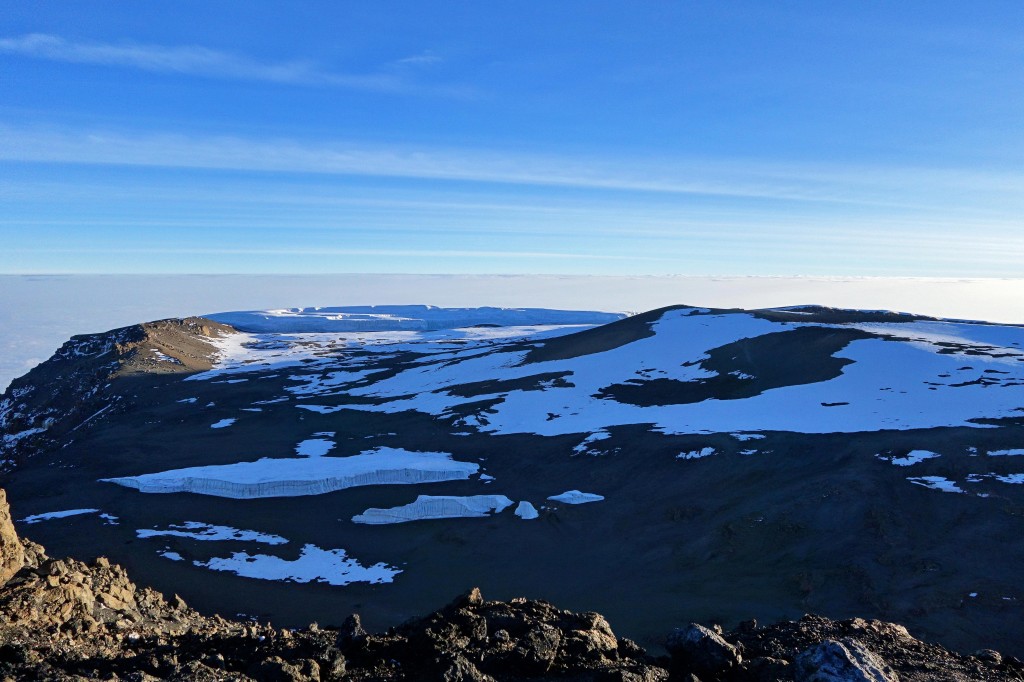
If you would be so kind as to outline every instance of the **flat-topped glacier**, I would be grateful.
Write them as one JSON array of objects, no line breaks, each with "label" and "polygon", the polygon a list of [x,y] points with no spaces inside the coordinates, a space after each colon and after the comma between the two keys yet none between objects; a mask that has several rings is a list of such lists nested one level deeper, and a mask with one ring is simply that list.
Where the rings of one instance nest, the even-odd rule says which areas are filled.
[{"label": "flat-topped glacier", "polygon": [[418,452],[395,448],[381,447],[356,455],[345,457],[265,458],[251,462],[193,467],[127,477],[99,479],[148,493],[171,493],[184,492],[239,499],[317,495],[357,486],[411,484],[467,479],[479,469],[478,464],[453,460],[450,454],[438,452]]},{"label": "flat-topped glacier", "polygon": [[609,323],[626,317],[624,313],[548,309],[540,308],[507,308],[489,307],[467,308],[443,308],[425,305],[381,305],[373,306],[317,307],[225,312],[206,315],[208,319],[230,325],[243,332],[283,332],[288,333],[311,332],[421,330],[454,329],[479,325],[518,326],[525,325],[593,325]]},{"label": "flat-topped glacier", "polygon": [[508,497],[501,495],[451,496],[436,496],[420,495],[413,503],[391,508],[370,508],[351,519],[354,523],[380,525],[431,519],[474,517],[483,517],[493,513],[499,513],[513,503]]}]

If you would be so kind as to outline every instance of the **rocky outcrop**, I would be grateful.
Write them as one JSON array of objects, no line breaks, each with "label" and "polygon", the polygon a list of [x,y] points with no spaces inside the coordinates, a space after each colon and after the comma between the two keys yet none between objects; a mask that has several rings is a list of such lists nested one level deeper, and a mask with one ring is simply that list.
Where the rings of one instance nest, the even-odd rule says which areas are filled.
[{"label": "rocky outcrop", "polygon": [[738,648],[724,639],[719,632],[698,624],[691,624],[687,627],[673,631],[666,640],[666,648],[681,667],[702,675],[718,675],[742,664],[742,656]]},{"label": "rocky outcrop", "polygon": [[148,373],[184,373],[210,369],[216,349],[210,342],[210,338],[235,332],[231,327],[201,318],[164,320],[125,327],[102,333],[75,336],[61,346],[52,357],[13,382],[0,397],[0,471],[12,468],[36,451],[55,445],[63,437],[117,407],[123,397],[111,383],[120,377]]},{"label": "rocky outcrop", "polygon": [[600,614],[568,612],[539,600],[486,601],[476,588],[437,612],[379,634],[366,633],[357,615],[349,616],[340,628],[309,627],[294,631],[254,622],[237,622],[201,615],[181,601],[132,584],[124,570],[101,557],[90,563],[47,557],[41,547],[14,535],[4,493],[0,489],[0,549],[6,553],[13,542],[21,547],[20,564],[0,591],[0,680],[166,680],[296,682],[432,680],[459,682],[507,682],[544,679],[646,682],[681,680],[688,682],[834,682],[1003,681],[1024,680],[1024,664],[989,650],[964,657],[914,639],[901,625],[857,619],[839,622],[813,616],[760,628],[750,622],[731,632],[695,624],[674,631],[664,642],[671,656],[653,657],[631,640],[618,637]]},{"label": "rocky outcrop", "polygon": [[0,585],[5,584],[23,565],[25,556],[23,548],[14,527],[6,497],[6,491],[0,489]]}]

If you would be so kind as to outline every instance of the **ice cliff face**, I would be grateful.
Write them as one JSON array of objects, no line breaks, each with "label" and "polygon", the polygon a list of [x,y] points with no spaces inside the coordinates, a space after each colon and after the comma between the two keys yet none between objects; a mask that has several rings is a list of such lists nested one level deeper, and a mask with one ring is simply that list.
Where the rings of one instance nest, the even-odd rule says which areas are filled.
[{"label": "ice cliff face", "polygon": [[481,517],[500,512],[512,504],[512,500],[503,495],[446,496],[419,495],[414,502],[404,506],[389,508],[371,508],[352,518],[353,522],[365,524],[389,524],[431,519],[474,517]]},{"label": "ice cliff face", "polygon": [[452,460],[449,454],[436,452],[418,452],[384,447],[349,457],[290,458],[273,459],[266,458],[251,462],[180,469],[129,477],[101,479],[147,493],[172,493],[185,492],[239,499],[317,495],[359,486],[415,484],[466,479],[480,469],[478,464]]}]

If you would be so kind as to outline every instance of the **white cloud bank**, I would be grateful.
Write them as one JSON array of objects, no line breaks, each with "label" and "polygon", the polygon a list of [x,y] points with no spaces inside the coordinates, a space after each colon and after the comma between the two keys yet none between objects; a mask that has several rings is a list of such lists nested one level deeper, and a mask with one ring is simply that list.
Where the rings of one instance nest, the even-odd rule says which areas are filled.
[{"label": "white cloud bank", "polygon": [[200,136],[172,133],[145,133],[49,129],[42,127],[0,124],[0,159],[9,161],[227,170],[424,179],[707,196],[733,197],[935,210],[937,204],[960,210],[970,206],[990,217],[1024,207],[1018,188],[1024,185],[1024,172],[993,169],[868,166],[862,167],[736,159],[668,159],[620,156],[615,158],[529,153],[498,149],[470,148],[438,148],[391,145],[370,145],[334,140],[253,139],[235,136]]}]

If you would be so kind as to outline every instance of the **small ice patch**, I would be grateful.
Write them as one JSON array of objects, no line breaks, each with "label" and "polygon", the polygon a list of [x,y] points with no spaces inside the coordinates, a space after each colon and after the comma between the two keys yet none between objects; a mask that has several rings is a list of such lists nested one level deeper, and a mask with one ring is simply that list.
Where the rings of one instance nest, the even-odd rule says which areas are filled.
[{"label": "small ice patch", "polygon": [[610,438],[610,433],[604,430],[600,430],[590,434],[583,441],[573,448],[574,453],[579,454],[583,454],[588,453],[597,454],[601,451],[591,449],[591,444]]},{"label": "small ice patch", "polygon": [[479,477],[480,481],[488,482],[496,480],[495,477],[485,473],[481,473]]},{"label": "small ice patch", "polygon": [[604,496],[591,493],[585,493],[578,490],[570,490],[558,495],[547,497],[548,500],[569,504],[581,504],[605,500]]},{"label": "small ice patch", "polygon": [[733,438],[740,441],[744,441],[764,439],[766,437],[764,433],[748,432],[737,432],[731,434]]},{"label": "small ice patch", "polygon": [[978,483],[982,482],[986,479],[993,479],[1010,484],[1024,484],[1024,474],[1012,474],[1002,475],[994,473],[988,473],[986,474],[972,474],[968,475],[967,482],[972,483]]},{"label": "small ice patch", "polygon": [[954,493],[965,493],[956,483],[940,476],[921,476],[919,477],[909,477],[905,479],[912,483],[926,487],[930,489]]},{"label": "small ice patch", "polygon": [[312,405],[296,405],[297,408],[312,411],[321,414],[330,414],[344,409],[348,406],[334,406]]},{"label": "small ice patch", "polygon": [[211,425],[211,428],[215,429],[219,429],[228,427],[234,424],[237,420],[234,418],[226,418],[219,421]]},{"label": "small ice patch", "polygon": [[256,413],[261,412],[264,410],[261,408],[240,408],[241,411],[252,412]]},{"label": "small ice patch", "polygon": [[714,455],[716,451],[715,448],[709,447],[705,447],[698,450],[693,450],[681,453],[675,456],[678,459],[698,459]]},{"label": "small ice patch", "polygon": [[512,504],[512,500],[502,495],[452,496],[435,496],[421,495],[413,502],[403,506],[383,509],[379,508],[369,508],[361,514],[353,517],[352,521],[356,523],[380,525],[384,524],[403,523],[412,521],[451,518],[467,518],[484,517],[494,513],[499,513]]},{"label": "small ice patch", "polygon": [[258,579],[306,583],[315,581],[339,586],[357,582],[376,584],[390,583],[401,570],[382,563],[364,567],[357,560],[347,557],[343,549],[323,549],[308,543],[303,548],[299,557],[293,561],[270,555],[251,555],[245,552],[237,552],[228,557],[211,559],[205,562],[193,561],[194,565],[214,570],[231,572],[240,576]]},{"label": "small ice patch", "polygon": [[989,456],[1024,456],[1024,449],[1004,449],[1006,450],[987,451]]},{"label": "small ice patch", "polygon": [[257,531],[236,529],[228,526],[222,526],[193,521],[188,521],[181,524],[171,524],[165,530],[149,529],[136,529],[136,534],[139,538],[162,537],[166,536],[181,537],[204,541],[238,541],[255,542],[273,545],[286,544],[288,540],[280,536],[263,533]]},{"label": "small ice patch", "polygon": [[150,350],[154,355],[158,361],[169,362],[173,364],[182,365],[183,363],[177,359],[167,355],[155,348]]},{"label": "small ice patch", "polygon": [[331,440],[318,438],[304,440],[297,444],[296,449],[296,454],[307,457],[320,457],[326,455],[329,451],[335,447],[335,442]]},{"label": "small ice patch", "polygon": [[928,459],[938,458],[940,455],[934,452],[925,450],[913,450],[902,457],[892,457],[879,454],[875,456],[896,466],[901,466],[905,467],[917,464]]},{"label": "small ice patch", "polygon": [[176,552],[168,550],[158,552],[159,555],[164,557],[173,561],[184,561],[182,555]]},{"label": "small ice patch", "polygon": [[185,398],[175,401],[178,403],[185,403],[192,404],[197,402],[198,398],[196,397],[188,397],[190,398]]},{"label": "small ice patch", "polygon": [[108,513],[102,513],[99,515],[106,525],[119,525],[119,517]]},{"label": "small ice patch", "polygon": [[515,510],[515,515],[525,520],[531,520],[539,517],[539,513],[532,503],[528,501],[520,501]]},{"label": "small ice patch", "polygon": [[87,509],[76,509],[43,513],[27,516],[19,521],[28,524],[33,524],[41,521],[65,518],[73,516],[96,513],[101,510],[89,508]]},{"label": "small ice patch", "polygon": [[970,592],[968,596],[972,598],[976,598],[978,595],[978,593],[976,592]]}]

